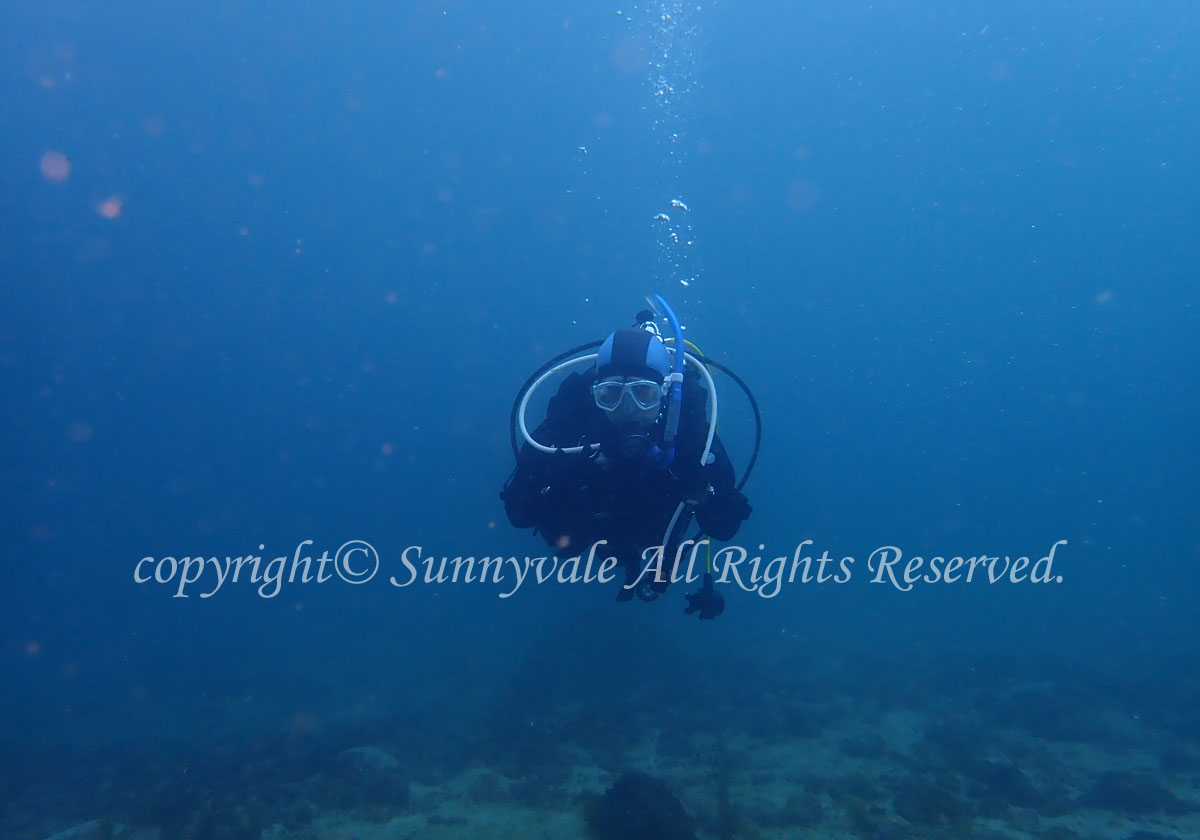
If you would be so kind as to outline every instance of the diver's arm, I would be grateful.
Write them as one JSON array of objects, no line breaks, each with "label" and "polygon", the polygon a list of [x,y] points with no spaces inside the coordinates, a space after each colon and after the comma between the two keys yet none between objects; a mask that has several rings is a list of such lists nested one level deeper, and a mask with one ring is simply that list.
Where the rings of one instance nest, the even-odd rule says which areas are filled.
[{"label": "diver's arm", "polygon": [[[557,518],[565,503],[564,494],[569,487],[570,457],[562,452],[546,453],[525,443],[520,450],[516,466],[500,495],[504,502],[507,515],[514,528],[545,527],[548,518]],[[584,392],[584,377],[573,373],[562,384],[550,402],[545,420],[532,433],[532,438],[545,445],[573,446],[572,436],[579,436],[579,403]]]},{"label": "diver's arm", "polygon": [[544,467],[537,462],[550,456],[526,446],[521,451],[521,455],[517,465],[500,494],[505,506],[506,515],[513,526],[519,528],[536,527],[543,519],[546,505],[543,490],[547,486]]},{"label": "diver's arm", "polygon": [[706,534],[719,541],[730,541],[736,534],[742,522],[750,516],[752,509],[746,497],[735,488],[734,469],[719,438],[714,438],[712,449],[713,463],[705,466],[705,474],[712,491],[696,509],[697,522]]}]

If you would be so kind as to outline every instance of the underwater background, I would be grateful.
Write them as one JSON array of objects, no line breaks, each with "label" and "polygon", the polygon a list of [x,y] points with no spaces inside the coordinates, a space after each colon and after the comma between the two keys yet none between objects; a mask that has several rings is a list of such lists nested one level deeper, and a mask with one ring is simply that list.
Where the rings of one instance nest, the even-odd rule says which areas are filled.
[{"label": "underwater background", "polygon": [[[17,840],[112,838],[779,837],[1179,838],[1200,836],[1200,659],[1197,402],[1200,241],[1200,8],[1191,3],[650,2],[151,3],[11,2],[0,11],[0,490],[0,836]],[[773,597],[724,581],[725,615],[708,623],[683,615],[685,583],[654,603],[614,603],[615,585],[456,583],[389,584],[410,545],[423,557],[546,555],[542,539],[507,525],[498,493],[512,466],[508,420],[517,389],[544,360],[630,323],[652,291],[670,300],[695,344],[746,380],[763,414],[762,450],[745,490],[755,511],[734,541],[751,555],[854,557],[848,581],[781,584]],[[376,549],[381,571],[369,582],[232,583],[137,580],[161,558],[329,555],[358,539]],[[1044,557],[1059,541],[1050,582],[917,582],[908,592],[871,573],[867,558],[886,545],[908,557]],[[721,433],[739,470],[753,445],[753,414],[737,387],[718,375]]]}]

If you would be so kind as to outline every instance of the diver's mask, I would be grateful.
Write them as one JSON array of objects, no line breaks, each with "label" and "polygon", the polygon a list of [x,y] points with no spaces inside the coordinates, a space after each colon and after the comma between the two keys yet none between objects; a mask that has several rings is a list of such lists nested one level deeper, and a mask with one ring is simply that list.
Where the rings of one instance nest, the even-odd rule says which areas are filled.
[{"label": "diver's mask", "polygon": [[646,411],[660,407],[665,391],[665,384],[646,379],[627,381],[619,381],[612,378],[593,383],[592,390],[595,403],[604,412],[613,412],[619,409],[627,396],[639,410]]},{"label": "diver's mask", "polygon": [[644,378],[639,379],[610,377],[594,383],[592,389],[595,403],[606,415],[616,433],[603,447],[608,458],[626,465],[656,464],[661,458],[661,449],[658,443],[657,422],[660,417],[664,387],[661,381]]}]

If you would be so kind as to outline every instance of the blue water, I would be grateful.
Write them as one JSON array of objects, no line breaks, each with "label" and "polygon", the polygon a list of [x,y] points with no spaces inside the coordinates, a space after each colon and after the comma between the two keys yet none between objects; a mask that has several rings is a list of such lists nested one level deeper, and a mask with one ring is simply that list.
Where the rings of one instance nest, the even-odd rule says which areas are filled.
[{"label": "blue water", "polygon": [[[607,710],[646,680],[682,706],[754,704],[784,681],[819,672],[884,708],[901,682],[910,707],[969,690],[988,695],[1072,675],[1073,703],[1149,727],[1147,738],[1193,751],[1200,737],[1197,393],[1200,140],[1200,15],[1191,3],[802,3],[637,4],[444,2],[258,5],[226,3],[15,3],[0,12],[0,363],[4,558],[0,575],[0,741],[13,758],[3,772],[4,836],[39,838],[92,817],[161,828],[188,805],[72,801],[59,785],[115,759],[162,776],[214,743],[236,757],[262,739],[324,738],[329,751],[380,742],[419,758],[444,745],[437,773],[512,754],[510,707],[549,693]],[[544,359],[628,324],[651,290],[669,297],[697,343],[749,383],[764,414],[763,452],[745,489],[755,510],[736,543],[767,557],[792,554],[799,542],[857,562],[846,584],[787,584],[771,599],[725,584],[726,615],[703,624],[683,615],[682,585],[656,604],[612,604],[613,587],[527,584],[509,599],[493,584],[387,584],[408,545],[434,555],[544,555],[540,539],[509,527],[497,494],[511,467],[507,419],[516,389]],[[134,581],[142,557],[289,556],[307,539],[314,557],[357,539],[376,547],[382,570],[370,583],[283,583],[270,599],[248,583],[189,587]],[[873,584],[866,557],[883,545],[918,556],[1045,555],[1058,540],[1053,583]],[[721,432],[737,465],[750,455],[751,414],[737,390],[721,379]],[[410,715],[420,719],[421,748],[397,734]]]}]

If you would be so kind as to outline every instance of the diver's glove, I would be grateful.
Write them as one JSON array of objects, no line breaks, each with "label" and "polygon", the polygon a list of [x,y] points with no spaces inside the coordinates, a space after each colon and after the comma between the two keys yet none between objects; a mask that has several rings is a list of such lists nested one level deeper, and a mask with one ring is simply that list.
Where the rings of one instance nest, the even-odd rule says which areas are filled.
[{"label": "diver's glove", "polygon": [[685,596],[689,604],[684,613],[688,615],[699,612],[699,620],[710,620],[719,616],[724,611],[724,598],[714,590],[711,573],[705,573],[702,588],[695,593]]},{"label": "diver's glove", "polygon": [[696,508],[696,520],[704,532],[718,541],[727,541],[733,538],[741,524],[751,515],[752,509],[745,495],[735,489],[727,492],[710,496]]}]

